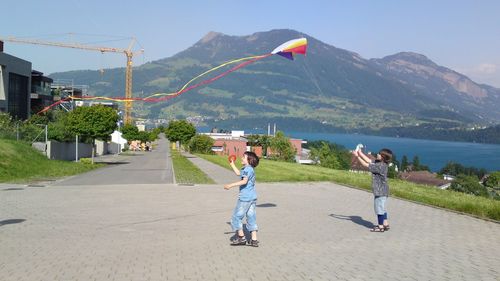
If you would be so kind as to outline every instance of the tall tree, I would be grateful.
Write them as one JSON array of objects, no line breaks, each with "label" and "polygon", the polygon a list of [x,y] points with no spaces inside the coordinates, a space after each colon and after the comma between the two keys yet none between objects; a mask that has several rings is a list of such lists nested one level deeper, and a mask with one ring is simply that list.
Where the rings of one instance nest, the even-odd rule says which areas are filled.
[{"label": "tall tree", "polygon": [[69,131],[88,139],[93,140],[97,139],[104,140],[109,140],[111,134],[117,127],[117,122],[119,117],[116,111],[112,108],[100,105],[86,107],[85,106],[79,107],[69,113],[66,123]]},{"label": "tall tree", "polygon": [[270,147],[272,151],[272,153],[271,158],[272,158],[283,161],[293,162],[295,157],[295,152],[296,152],[294,148],[290,142],[289,138],[285,136],[283,132],[279,131],[278,131],[275,136],[271,138],[270,143]]},{"label": "tall tree", "polygon": [[121,129],[122,135],[123,133],[123,138],[124,138],[129,141],[131,141],[139,139],[139,132],[138,127],[132,124],[125,124]]},{"label": "tall tree", "polygon": [[310,153],[311,158],[318,164],[323,167],[325,167],[335,169],[342,169],[342,166],[339,160],[339,159],[335,153],[330,147],[328,143],[324,142],[322,142],[320,147],[312,147]]},{"label": "tall tree", "polygon": [[407,170],[409,165],[407,156],[405,155],[403,155],[401,162],[401,167],[400,167],[403,172]]},{"label": "tall tree", "polygon": [[196,134],[196,129],[193,124],[190,123],[185,120],[180,120],[176,121],[170,121],[167,128],[166,127],[165,133],[166,137],[172,142],[180,141],[181,144],[187,144],[190,139]]},{"label": "tall tree", "polygon": [[420,161],[418,155],[415,155],[412,162],[413,170],[415,171],[419,171],[420,169]]},{"label": "tall tree", "polygon": [[93,164],[95,139],[105,140],[109,140],[111,134],[117,127],[117,122],[119,119],[117,112],[112,108],[100,105],[85,107],[87,106],[78,107],[69,113],[66,122],[68,131],[76,135],[81,136],[84,141],[91,141],[93,147],[92,152],[92,162]]}]

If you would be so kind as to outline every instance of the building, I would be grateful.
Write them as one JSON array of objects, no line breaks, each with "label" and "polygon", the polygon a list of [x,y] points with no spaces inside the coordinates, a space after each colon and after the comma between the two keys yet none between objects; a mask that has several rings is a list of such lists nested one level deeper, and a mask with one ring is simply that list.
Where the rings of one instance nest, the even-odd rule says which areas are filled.
[{"label": "building", "polygon": [[3,52],[3,41],[0,42],[0,112],[8,112],[13,117],[19,119],[26,119],[30,117],[30,113],[31,103],[30,98],[32,63]]},{"label": "building", "polygon": [[51,86],[54,80],[50,78],[43,75],[43,73],[35,70],[31,70],[31,91],[30,95],[31,103],[31,111],[33,115],[40,111],[44,108],[53,104],[54,100],[52,93]]},{"label": "building", "polygon": [[[248,141],[244,136],[244,131],[233,131],[230,133],[208,133],[206,134],[215,140],[212,147],[212,151],[219,155],[240,155],[246,151],[250,151],[250,147],[246,146]],[[256,154],[260,157],[262,153],[260,155]]]},{"label": "building", "polygon": [[[263,153],[263,148],[259,146],[248,146],[248,140],[245,136],[244,131],[232,131],[229,133],[205,133],[205,135],[212,137],[215,141],[212,147],[212,151],[219,155],[235,155],[239,156],[247,151],[251,151],[255,152],[257,156],[262,157]],[[289,139],[292,146],[296,151],[296,161],[299,162],[302,158],[302,145],[305,141],[298,139]],[[268,147],[267,151],[267,155],[272,155],[272,151]]]},{"label": "building", "polygon": [[400,174],[400,178],[404,180],[419,184],[422,184],[436,187],[442,189],[446,189],[451,185],[451,181],[439,178],[437,175],[428,171],[411,171],[409,172],[404,172]]}]

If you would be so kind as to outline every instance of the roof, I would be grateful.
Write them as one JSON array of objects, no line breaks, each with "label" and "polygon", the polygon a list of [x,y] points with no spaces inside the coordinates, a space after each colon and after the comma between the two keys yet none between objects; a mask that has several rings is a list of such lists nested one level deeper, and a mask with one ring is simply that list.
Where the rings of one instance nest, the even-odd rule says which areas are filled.
[{"label": "roof", "polygon": [[[367,167],[364,167],[354,155],[352,155],[351,160],[351,170],[365,171],[369,171]],[[364,154],[373,161],[375,160],[375,157],[369,153]]]},{"label": "roof", "polygon": [[451,182],[437,177],[437,174],[429,172],[430,171],[412,171],[410,172],[404,172],[400,174],[400,178],[404,180],[416,183],[421,184],[436,186],[442,186],[447,184]]}]

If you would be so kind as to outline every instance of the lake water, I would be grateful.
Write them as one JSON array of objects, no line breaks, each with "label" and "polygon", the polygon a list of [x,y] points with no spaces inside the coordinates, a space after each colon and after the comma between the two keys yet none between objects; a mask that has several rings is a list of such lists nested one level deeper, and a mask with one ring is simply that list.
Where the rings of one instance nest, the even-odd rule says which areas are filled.
[{"label": "lake water", "polygon": [[310,140],[325,140],[342,145],[349,149],[354,149],[359,142],[366,146],[367,151],[376,152],[383,148],[389,148],[395,153],[398,160],[401,161],[402,156],[406,155],[411,162],[415,155],[418,155],[421,164],[426,165],[433,171],[438,171],[450,161],[456,162],[466,166],[472,166],[478,168],[483,168],[489,171],[493,171],[500,170],[500,145],[457,142],[439,141],[415,139],[372,136],[352,134],[333,134],[313,133],[285,132],[286,136]]},{"label": "lake water", "polygon": [[[376,152],[383,148],[389,148],[394,152],[398,160],[401,161],[402,156],[406,155],[410,163],[414,156],[418,155],[421,164],[426,165],[434,172],[438,171],[451,161],[467,166],[479,168],[483,168],[489,171],[496,171],[500,170],[500,145],[457,142],[439,141],[415,139],[372,136],[355,134],[305,133],[301,132],[285,131],[285,134],[289,137],[298,138],[308,140],[325,140],[345,146],[348,149],[354,149],[359,142],[366,146],[367,151]],[[265,133],[261,131],[246,130],[245,133]],[[209,131],[200,127],[201,131]]]}]

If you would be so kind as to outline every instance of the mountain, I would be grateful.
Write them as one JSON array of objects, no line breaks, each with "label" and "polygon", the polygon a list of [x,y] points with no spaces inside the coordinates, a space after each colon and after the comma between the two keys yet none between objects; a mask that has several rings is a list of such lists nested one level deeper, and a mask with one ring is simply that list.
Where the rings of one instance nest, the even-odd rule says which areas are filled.
[{"label": "mountain", "polygon": [[[500,123],[500,89],[475,83],[464,75],[434,63],[423,55],[405,52],[378,59],[364,59],[358,54],[329,45],[308,35],[292,30],[273,30],[245,36],[231,36],[213,32],[209,33],[189,48],[171,57],[150,62],[134,68],[133,81],[134,95],[145,97],[158,92],[170,93],[179,90],[186,82],[209,69],[232,59],[268,53],[283,42],[300,37],[308,38],[308,56],[297,56],[294,62],[275,56],[261,60],[210,84],[185,93],[167,102],[156,103],[134,102],[134,116],[146,118],[183,118],[197,116],[203,123],[212,125],[222,121],[226,124],[243,120],[256,121],[264,127],[273,118],[293,120],[300,119],[316,125],[348,130],[392,128],[431,125],[437,130],[492,125]],[[124,68],[106,69],[102,75],[99,71],[75,71],[50,74],[53,79],[73,79],[75,84],[89,85],[89,96],[123,96],[125,72]],[[225,70],[206,77],[212,77]]]}]

